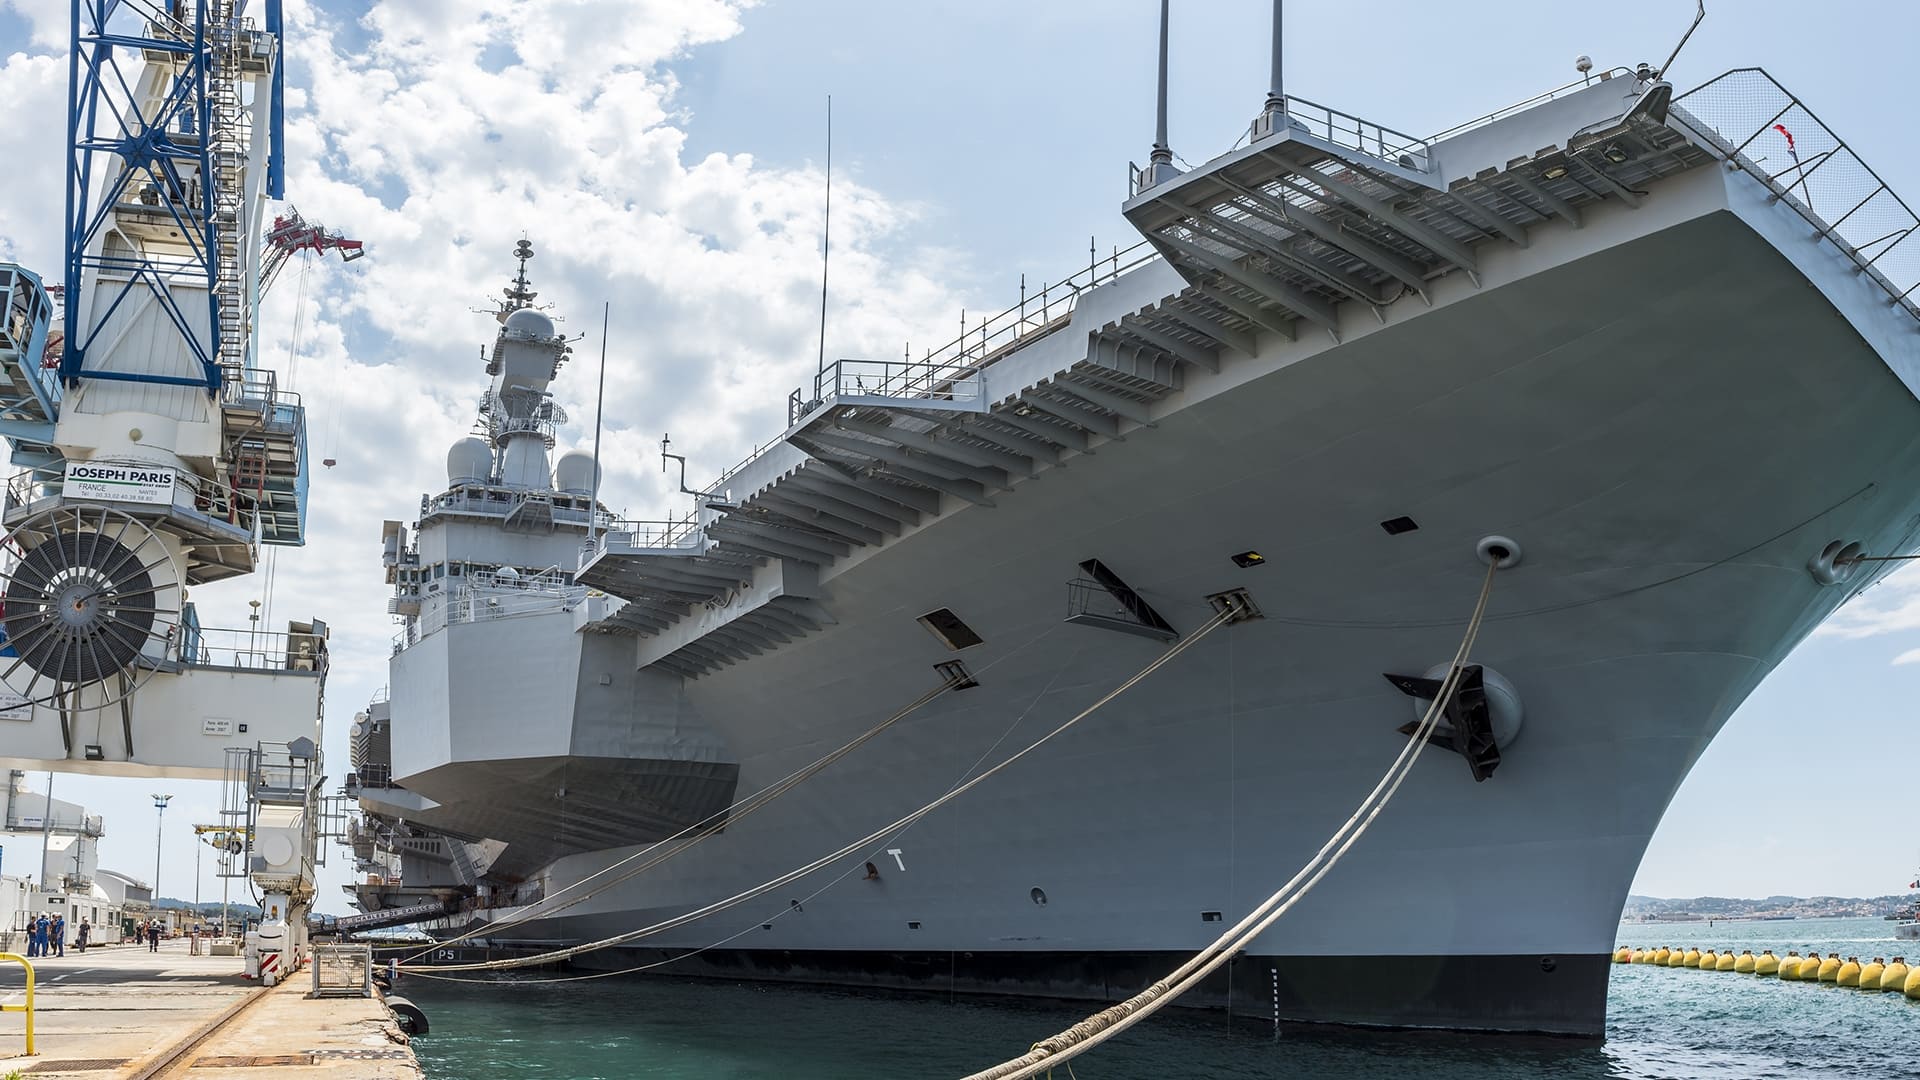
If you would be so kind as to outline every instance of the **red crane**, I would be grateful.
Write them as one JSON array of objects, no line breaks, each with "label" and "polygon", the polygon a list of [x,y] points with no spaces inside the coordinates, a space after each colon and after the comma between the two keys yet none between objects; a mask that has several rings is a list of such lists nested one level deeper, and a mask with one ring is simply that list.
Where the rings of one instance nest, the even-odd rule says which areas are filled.
[{"label": "red crane", "polygon": [[347,239],[335,232],[330,232],[322,225],[307,222],[294,207],[288,207],[286,214],[277,217],[265,236],[260,275],[260,293],[265,294],[290,256],[299,251],[310,251],[320,254],[333,250],[340,253],[343,262],[351,262],[366,254],[362,241]]}]

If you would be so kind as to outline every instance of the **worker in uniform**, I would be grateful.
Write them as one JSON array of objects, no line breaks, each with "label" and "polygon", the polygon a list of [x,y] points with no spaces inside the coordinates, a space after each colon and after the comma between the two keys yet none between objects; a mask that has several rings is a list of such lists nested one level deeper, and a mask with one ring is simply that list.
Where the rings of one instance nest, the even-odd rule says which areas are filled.
[{"label": "worker in uniform", "polygon": [[55,914],[50,927],[50,942],[54,956],[64,957],[64,951],[66,932],[66,923],[63,914]]}]

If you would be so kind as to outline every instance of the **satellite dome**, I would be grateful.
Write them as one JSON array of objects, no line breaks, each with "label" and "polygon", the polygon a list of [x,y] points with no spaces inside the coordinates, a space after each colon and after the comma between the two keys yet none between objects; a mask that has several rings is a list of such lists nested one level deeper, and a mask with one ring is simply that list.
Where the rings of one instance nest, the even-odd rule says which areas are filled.
[{"label": "satellite dome", "polygon": [[447,471],[449,483],[453,485],[484,482],[491,476],[493,452],[485,441],[476,437],[468,437],[453,444],[447,455]]},{"label": "satellite dome", "polygon": [[555,326],[551,319],[542,313],[531,308],[522,308],[509,314],[504,324],[507,331],[516,336],[537,339],[550,339],[556,335]]},{"label": "satellite dome", "polygon": [[567,494],[590,495],[595,491],[598,469],[591,453],[575,450],[563,455],[556,464],[554,471],[554,486],[556,490]]}]

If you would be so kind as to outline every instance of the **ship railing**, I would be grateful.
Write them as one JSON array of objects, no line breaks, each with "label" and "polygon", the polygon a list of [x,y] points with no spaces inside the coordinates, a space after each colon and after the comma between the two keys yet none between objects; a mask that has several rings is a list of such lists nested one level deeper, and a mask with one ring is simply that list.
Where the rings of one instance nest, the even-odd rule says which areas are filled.
[{"label": "ship railing", "polygon": [[[252,492],[208,479],[183,469],[174,469],[175,484],[171,509],[225,524],[257,538],[257,515]],[[10,521],[17,512],[30,511],[57,504],[64,496],[65,474],[64,466],[30,468],[9,478],[6,485],[4,509],[0,513]],[[151,468],[151,463],[100,458],[98,463]],[[151,505],[127,504],[135,512],[156,510]]]},{"label": "ship railing", "polygon": [[1622,76],[1632,77],[1635,73],[1629,68],[1617,66],[1546,91],[1479,117],[1454,126],[1425,139],[1428,144],[1435,144],[1472,130],[1482,127],[1556,99],[1588,88],[1596,82],[1604,82]]},{"label": "ship railing", "polygon": [[1760,68],[1743,68],[1730,71],[1675,99],[1673,114],[1733,164],[1767,186],[1773,200],[1783,202],[1800,214],[1816,231],[1886,291],[1892,303],[1920,320],[1915,294],[1920,286],[1920,216],[1807,106]]},{"label": "ship railing", "polygon": [[485,595],[465,595],[449,600],[443,607],[444,615],[441,621],[448,626],[569,610],[580,602],[585,590],[580,588],[561,593],[540,591],[521,594]]},{"label": "ship railing", "polygon": [[[1328,144],[1357,152],[1404,169],[1419,173],[1431,173],[1434,168],[1431,140],[1413,136],[1352,114],[1299,97],[1287,96],[1284,103],[1284,119],[1298,131]],[[1154,185],[1153,169],[1129,163],[1129,195],[1133,198]],[[1253,137],[1250,127],[1242,139]]]},{"label": "ship railing", "polygon": [[955,366],[942,362],[886,361],[838,359],[815,377],[813,399],[802,402],[799,389],[789,397],[789,425],[797,424],[802,416],[826,404],[851,399],[880,399],[910,402],[924,408],[978,411],[986,406],[985,373],[976,365]]},{"label": "ship railing", "polygon": [[571,573],[563,571],[556,565],[537,572],[470,570],[465,576],[467,590],[487,589],[505,591],[555,591],[572,589]]},{"label": "ship railing", "polygon": [[[421,516],[437,513],[464,513],[504,518],[523,502],[527,491],[474,485],[460,487],[422,500]],[[595,510],[590,507],[591,497],[564,492],[545,493],[551,498],[553,516],[556,521],[586,525],[590,518],[601,528],[614,521],[614,515],[603,509]]]},{"label": "ship railing", "polygon": [[[913,360],[910,355],[899,361],[840,360],[818,374],[810,387],[797,388],[788,396],[788,427],[828,402],[842,396],[893,397],[923,402],[953,401],[984,393],[984,370],[1004,356],[1038,338],[1066,327],[1081,295],[1159,258],[1147,240],[1103,255],[1090,248],[1088,266],[1032,289],[1022,275],[1018,303],[971,324],[964,310],[961,315],[959,336]],[[726,481],[765,451],[764,447],[728,471],[706,490],[723,490]]]},{"label": "ship railing", "polygon": [[653,551],[668,551],[676,553],[697,554],[705,550],[706,537],[696,515],[662,520],[614,519],[596,540],[596,553],[623,553]]},{"label": "ship railing", "polygon": [[327,666],[327,654],[319,634],[285,633],[244,629],[205,628],[183,621],[180,633],[176,634],[175,658],[183,666],[311,675],[323,674]]}]

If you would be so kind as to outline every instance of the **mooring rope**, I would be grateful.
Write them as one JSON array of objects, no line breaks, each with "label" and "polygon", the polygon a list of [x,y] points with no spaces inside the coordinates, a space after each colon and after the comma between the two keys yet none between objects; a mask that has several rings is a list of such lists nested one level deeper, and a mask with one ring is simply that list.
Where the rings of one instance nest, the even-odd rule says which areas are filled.
[{"label": "mooring rope", "polygon": [[1016,1080],[1049,1070],[1091,1049],[1137,1023],[1174,1000],[1223,965],[1282,916],[1328,872],[1366,831],[1393,797],[1419,757],[1460,680],[1463,666],[1483,622],[1498,560],[1492,560],[1466,630],[1440,688],[1406,746],[1359,807],[1292,879],[1179,968],[1133,997],[1093,1015],[1050,1038],[1037,1043],[1027,1053],[970,1075],[964,1080]]},{"label": "mooring rope", "polygon": [[[431,965],[426,969],[438,973],[511,969],[552,963],[622,944],[682,926],[730,908],[788,884],[869,845],[888,834],[911,825],[1008,768],[1074,726],[1191,648],[1232,616],[1232,609],[1223,611],[1085,709],[1020,750],[950,791],[904,816],[828,854],[729,897],[654,924],[594,941],[533,955],[466,964]],[[406,967],[418,973],[418,967]]]},{"label": "mooring rope", "polygon": [[[800,910],[859,870],[862,863],[854,861],[838,874],[799,898],[799,906],[783,906],[766,917],[752,920],[740,929],[699,947],[659,960],[591,973],[515,979],[505,982],[489,979],[439,975],[417,968],[408,969],[411,974],[437,981],[518,986],[594,980],[641,973],[669,966],[724,946]],[[1080,655],[1078,648],[1066,665],[1058,666],[1047,682],[1029,701],[1027,705],[973,761],[955,777],[948,791],[970,778],[1028,718],[1032,712],[1053,690],[1062,675]],[[911,830],[910,826],[887,836],[869,851],[868,858],[876,857],[886,848],[895,844]],[[997,664],[997,660],[979,670],[983,674]],[[1047,635],[1043,633],[1026,644],[1031,645]]]},{"label": "mooring rope", "polygon": [[[709,827],[723,821],[731,826],[838,761],[954,687],[951,680],[927,692],[902,709],[837,748],[762,789],[610,865],[529,904],[526,910],[503,919],[485,923],[456,937],[440,941],[398,961],[405,966],[430,952],[558,914],[590,899],[699,844],[717,831]],[[651,854],[655,856],[629,871],[562,904],[542,907],[574,890]],[[661,849],[692,834],[692,838],[682,845]]]},{"label": "mooring rope", "polygon": [[[457,936],[437,942],[395,962],[406,965],[433,951],[550,917],[586,901],[674,857],[713,833],[710,829],[684,845],[661,852],[661,845],[669,844],[724,817],[729,825],[760,809],[940,696],[957,686],[950,680],[855,738],[769,786],[661,840],[647,845],[629,856],[530,903],[525,911],[475,927]],[[581,886],[655,852],[658,856],[606,883],[563,904],[540,907]],[[1049,636],[1059,624],[1053,624],[1011,651],[1004,653],[973,673],[976,678]],[[413,945],[396,946],[375,946],[376,950],[404,951]]]}]

